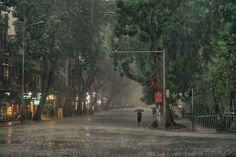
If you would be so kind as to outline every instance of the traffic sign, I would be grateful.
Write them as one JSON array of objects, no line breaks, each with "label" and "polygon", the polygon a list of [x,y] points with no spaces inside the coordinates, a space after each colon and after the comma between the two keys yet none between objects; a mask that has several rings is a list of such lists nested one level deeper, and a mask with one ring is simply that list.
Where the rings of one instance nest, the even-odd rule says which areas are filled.
[{"label": "traffic sign", "polygon": [[23,99],[30,99],[32,95],[32,93],[30,92],[26,93],[23,93]]},{"label": "traffic sign", "polygon": [[155,79],[153,80],[152,80],[151,84],[151,88],[154,89],[156,89],[158,85],[158,84],[156,79]]},{"label": "traffic sign", "polygon": [[155,102],[157,103],[161,103],[163,100],[162,101],[163,97],[162,95],[164,94],[161,92],[156,92],[155,95]]}]

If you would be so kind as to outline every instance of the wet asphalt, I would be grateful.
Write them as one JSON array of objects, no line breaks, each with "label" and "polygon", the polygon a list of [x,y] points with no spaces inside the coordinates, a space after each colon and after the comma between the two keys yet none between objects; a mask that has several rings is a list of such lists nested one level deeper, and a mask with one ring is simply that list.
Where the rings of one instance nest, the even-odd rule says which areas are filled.
[{"label": "wet asphalt", "polygon": [[147,108],[144,112],[143,120],[140,126],[137,125],[134,109],[118,109],[107,112],[97,113],[91,116],[77,116],[63,119],[37,123],[29,122],[22,124],[15,122],[10,125],[0,123],[0,157],[173,157],[203,157],[207,156],[212,157],[223,156],[228,149],[236,148],[236,135],[232,134],[204,133],[195,132],[183,130],[171,130],[165,131],[157,129],[151,129],[148,127],[151,121],[152,121],[151,110]]}]

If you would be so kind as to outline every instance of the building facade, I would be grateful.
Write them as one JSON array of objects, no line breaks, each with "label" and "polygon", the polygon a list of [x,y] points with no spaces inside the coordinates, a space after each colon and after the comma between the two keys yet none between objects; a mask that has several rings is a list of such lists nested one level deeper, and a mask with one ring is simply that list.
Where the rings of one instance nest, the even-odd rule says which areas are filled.
[{"label": "building facade", "polygon": [[0,23],[1,25],[0,30],[1,28],[0,47],[0,100],[0,120],[4,120],[13,117],[14,113],[19,112],[20,108],[19,100],[20,78],[19,66],[17,58],[19,57],[18,55],[14,54],[13,49],[14,43],[13,45],[12,39],[13,39],[15,35],[14,26],[13,24],[15,20],[13,17],[11,12],[1,12]]}]

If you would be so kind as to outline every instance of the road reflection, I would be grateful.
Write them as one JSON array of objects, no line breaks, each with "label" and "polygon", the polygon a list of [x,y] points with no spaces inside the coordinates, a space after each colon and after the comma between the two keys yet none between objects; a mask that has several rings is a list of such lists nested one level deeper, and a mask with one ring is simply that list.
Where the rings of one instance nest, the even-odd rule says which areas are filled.
[{"label": "road reflection", "polygon": [[8,127],[7,134],[8,134],[7,139],[8,143],[7,141],[8,144],[12,144],[12,134],[13,130],[12,127]]},{"label": "road reflection", "polygon": [[48,141],[48,149],[53,149],[55,146],[55,141]]}]

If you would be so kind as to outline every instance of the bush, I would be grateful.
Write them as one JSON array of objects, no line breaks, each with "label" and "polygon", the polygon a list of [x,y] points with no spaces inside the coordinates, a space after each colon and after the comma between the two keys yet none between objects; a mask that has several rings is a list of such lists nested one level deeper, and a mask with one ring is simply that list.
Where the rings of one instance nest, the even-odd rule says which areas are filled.
[{"label": "bush", "polygon": [[229,150],[228,150],[226,154],[225,153],[225,157],[236,157],[236,148],[234,148]]},{"label": "bush", "polygon": [[230,154],[226,154],[225,157],[236,157],[236,153],[228,153]]}]

